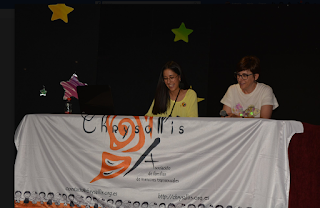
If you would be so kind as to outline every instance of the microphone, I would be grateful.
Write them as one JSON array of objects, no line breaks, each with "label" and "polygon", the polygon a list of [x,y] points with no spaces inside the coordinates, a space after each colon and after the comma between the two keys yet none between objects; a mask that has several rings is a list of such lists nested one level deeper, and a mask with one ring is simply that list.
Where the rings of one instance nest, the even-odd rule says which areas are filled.
[{"label": "microphone", "polygon": [[224,116],[222,117],[228,116],[227,112],[225,110],[221,110],[220,112],[220,116]]}]

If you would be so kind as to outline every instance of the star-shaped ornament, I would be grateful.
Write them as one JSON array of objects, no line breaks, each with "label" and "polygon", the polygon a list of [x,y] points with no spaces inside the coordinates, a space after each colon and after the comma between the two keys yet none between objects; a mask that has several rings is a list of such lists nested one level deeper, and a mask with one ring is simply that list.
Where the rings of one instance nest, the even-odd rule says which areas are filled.
[{"label": "star-shaped ornament", "polygon": [[68,14],[74,10],[72,7],[67,6],[64,4],[58,4],[54,5],[48,5],[49,9],[53,12],[51,19],[51,21],[53,21],[59,19],[63,20],[66,23],[68,23]]},{"label": "star-shaped ornament", "polygon": [[66,98],[74,97],[78,99],[77,88],[77,86],[84,86],[88,84],[79,82],[78,78],[76,74],[73,74],[70,80],[68,81],[63,81],[59,83],[64,87],[65,93],[63,97],[64,100],[68,99]]},{"label": "star-shaped ornament", "polygon": [[44,85],[42,90],[40,90],[40,96],[46,96],[47,90],[46,92],[45,87]]},{"label": "star-shaped ornament", "polygon": [[[197,97],[197,101],[198,103],[204,100],[205,100],[205,98],[201,98]],[[192,85],[190,85],[190,89],[192,89]]]},{"label": "star-shaped ornament", "polygon": [[186,28],[184,23],[182,22],[179,28],[173,29],[172,30],[172,31],[175,35],[174,42],[181,40],[186,41],[184,42],[188,42],[188,35],[192,33],[193,31],[192,29],[188,29]]}]

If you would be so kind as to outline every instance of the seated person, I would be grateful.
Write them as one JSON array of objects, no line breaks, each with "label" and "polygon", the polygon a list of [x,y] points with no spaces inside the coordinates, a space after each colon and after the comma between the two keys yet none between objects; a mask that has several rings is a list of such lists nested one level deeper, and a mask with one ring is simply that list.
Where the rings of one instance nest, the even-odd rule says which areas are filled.
[{"label": "seated person", "polygon": [[195,91],[190,88],[180,67],[178,64],[172,61],[168,61],[164,66],[161,71],[159,78],[155,95],[154,99],[151,105],[149,110],[146,114],[146,116],[167,117],[171,116],[174,117],[198,117],[198,110],[197,95]]},{"label": "seated person", "polygon": [[221,101],[223,105],[223,109],[229,115],[225,117],[260,118],[271,118],[272,112],[275,109],[279,106],[276,98],[271,87],[265,84],[257,82],[260,72],[260,61],[257,57],[253,56],[247,56],[243,57],[237,65],[237,70],[235,73],[238,83],[230,86]]}]

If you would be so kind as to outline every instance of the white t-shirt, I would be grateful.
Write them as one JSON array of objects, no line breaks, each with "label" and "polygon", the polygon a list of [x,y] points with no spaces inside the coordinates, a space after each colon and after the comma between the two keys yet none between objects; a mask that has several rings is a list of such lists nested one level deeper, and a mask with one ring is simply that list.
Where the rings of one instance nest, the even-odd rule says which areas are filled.
[{"label": "white t-shirt", "polygon": [[243,92],[238,84],[231,85],[228,89],[226,93],[220,102],[227,106],[231,108],[233,114],[240,116],[249,117],[260,117],[261,106],[268,105],[273,105],[273,110],[277,108],[279,105],[271,87],[262,83],[257,83],[256,87],[252,93],[248,94],[243,93]]}]

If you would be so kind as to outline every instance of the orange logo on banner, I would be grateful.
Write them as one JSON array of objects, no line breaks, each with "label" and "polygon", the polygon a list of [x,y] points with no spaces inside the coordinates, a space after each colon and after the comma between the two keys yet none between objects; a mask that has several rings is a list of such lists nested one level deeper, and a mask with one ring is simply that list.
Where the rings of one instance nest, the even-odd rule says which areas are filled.
[{"label": "orange logo on banner", "polygon": [[[103,152],[102,157],[102,163],[100,172],[98,176],[93,179],[90,183],[94,182],[101,179],[110,179],[116,177],[122,173],[130,166],[131,162],[131,157],[127,156],[119,156],[111,154],[107,152]],[[118,150],[123,149],[129,144],[130,144],[135,137],[136,133],[134,132],[137,130],[134,121],[128,118],[123,119],[119,122],[118,127],[119,134],[124,137],[128,135],[129,137],[124,141],[118,141],[113,130],[113,123],[116,116],[115,116],[110,120],[110,115],[108,115],[106,121],[107,131],[110,137],[110,150]],[[144,146],[145,142],[145,138],[144,129],[141,123],[139,116],[133,116],[138,126],[139,141],[135,146],[127,150],[123,150],[122,152],[135,152],[139,150]],[[152,138],[153,117],[144,117],[147,122],[149,118],[149,128],[150,138]],[[124,125],[124,123],[129,123],[129,126]]]},{"label": "orange logo on banner", "polygon": [[[129,166],[131,162],[131,157],[127,156],[121,156],[113,155],[107,152],[103,152],[102,157],[102,164],[100,172],[98,176],[93,179],[90,183],[102,179],[108,179],[116,177],[125,171]],[[121,161],[119,164],[115,165],[113,165],[119,161]]]},{"label": "orange logo on banner", "polygon": [[[129,138],[122,142],[117,140],[114,134],[113,129],[113,122],[116,116],[113,117],[110,123],[109,124],[109,119],[110,115],[108,115],[107,118],[106,122],[107,130],[109,134],[110,138],[110,149],[114,150],[118,150],[122,149],[128,145],[133,139],[135,136],[135,126],[134,122],[130,119],[129,118],[125,118],[120,121],[118,125],[119,133],[123,136],[129,133],[125,131],[125,127],[127,127],[127,131],[129,131],[129,127],[131,129],[131,133],[129,137]],[[130,149],[123,151],[124,152],[134,152],[140,150],[143,146],[145,142],[145,139],[144,130],[141,123],[139,116],[134,116],[135,119],[138,125],[139,131],[139,140],[138,144]],[[152,118],[154,117],[150,117],[149,124],[151,123],[150,129],[151,127],[152,129],[152,123],[153,125]],[[128,127],[122,124],[126,122],[130,124]],[[149,137],[152,137],[151,133]]]}]

